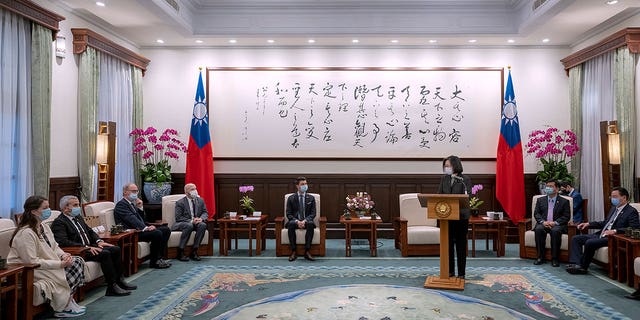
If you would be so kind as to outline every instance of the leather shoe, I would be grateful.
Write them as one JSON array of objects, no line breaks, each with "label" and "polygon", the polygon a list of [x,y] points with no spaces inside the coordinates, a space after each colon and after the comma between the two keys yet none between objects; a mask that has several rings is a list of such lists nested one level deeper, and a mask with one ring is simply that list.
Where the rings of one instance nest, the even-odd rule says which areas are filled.
[{"label": "leather shoe", "polygon": [[201,261],[201,259],[197,252],[194,251],[190,256],[191,259],[197,261]]},{"label": "leather shoe", "polygon": [[105,295],[108,296],[123,296],[130,295],[131,292],[127,290],[121,288],[115,283],[114,283],[108,287]]},{"label": "leather shoe", "polygon": [[158,259],[158,263],[163,263],[169,266],[173,265],[170,263],[172,262],[170,262],[167,260],[162,259]]},{"label": "leather shoe", "polygon": [[126,290],[136,290],[137,288],[137,286],[127,283],[123,276],[121,276],[119,280],[116,282],[119,287]]},{"label": "leather shoe", "polygon": [[546,262],[542,259],[537,259],[534,263],[534,265],[541,265],[545,263]]},{"label": "leather shoe", "polygon": [[640,300],[640,289],[639,289],[634,292],[628,295],[625,295],[626,298],[636,300]]},{"label": "leather shoe", "polygon": [[178,259],[179,260],[184,262],[189,261],[189,258],[183,254],[181,254]]},{"label": "leather shoe", "polygon": [[553,260],[552,263],[552,267],[559,267],[560,265],[558,261],[559,260]]},{"label": "leather shoe", "polygon": [[295,251],[290,254],[292,255],[290,255],[288,260],[291,261],[295,261],[297,259],[297,255],[296,255]]},{"label": "leather shoe", "polygon": [[158,260],[155,264],[151,264],[150,266],[151,268],[160,269],[165,269],[171,267],[167,263],[162,260]]},{"label": "leather shoe", "polygon": [[307,251],[304,256],[305,259],[311,261],[315,261],[314,257],[310,254],[311,253]]},{"label": "leather shoe", "polygon": [[578,265],[578,266],[571,268],[566,269],[566,270],[568,273],[576,275],[577,274],[583,274],[581,275],[587,274],[587,270],[582,267]]}]

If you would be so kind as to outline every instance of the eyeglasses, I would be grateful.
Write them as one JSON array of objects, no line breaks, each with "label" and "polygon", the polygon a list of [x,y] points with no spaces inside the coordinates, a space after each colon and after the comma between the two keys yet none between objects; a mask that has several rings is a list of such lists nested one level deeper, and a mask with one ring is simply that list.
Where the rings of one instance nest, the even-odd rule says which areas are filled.
[{"label": "eyeglasses", "polygon": [[128,190],[129,192],[133,193],[137,193],[140,191],[136,189],[137,190]]}]

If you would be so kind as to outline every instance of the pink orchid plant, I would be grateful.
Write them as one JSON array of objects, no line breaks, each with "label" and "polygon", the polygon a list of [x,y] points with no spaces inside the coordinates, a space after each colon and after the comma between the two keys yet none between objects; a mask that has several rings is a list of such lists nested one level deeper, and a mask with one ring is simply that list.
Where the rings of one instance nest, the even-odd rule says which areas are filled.
[{"label": "pink orchid plant", "polygon": [[472,187],[471,194],[474,196],[469,199],[469,205],[470,209],[478,209],[484,202],[484,201],[480,199],[477,195],[480,190],[483,190],[483,185],[481,184],[477,184]]},{"label": "pink orchid plant", "polygon": [[545,130],[534,130],[529,135],[529,141],[526,145],[526,150],[528,154],[534,155],[536,159],[539,159],[544,169],[537,172],[536,179],[539,182],[544,182],[551,179],[558,181],[573,181],[574,177],[568,172],[567,165],[571,162],[571,158],[579,152],[580,148],[577,143],[577,137],[573,131],[569,130],[561,131],[554,127],[549,127]]},{"label": "pink orchid plant", "polygon": [[160,134],[156,128],[150,126],[146,129],[136,128],[128,134],[133,140],[132,151],[134,155],[140,155],[143,163],[140,172],[144,182],[171,182],[171,166],[168,161],[171,159],[176,160],[180,158],[180,153],[186,153],[187,148],[183,142],[178,139],[178,132],[173,129],[166,129]]},{"label": "pink orchid plant", "polygon": [[243,210],[248,213],[251,213],[255,211],[254,204],[254,200],[250,198],[247,194],[249,192],[253,192],[254,190],[254,186],[250,185],[246,186],[240,186],[239,188],[239,192],[243,194],[242,198],[240,200],[240,205]]}]

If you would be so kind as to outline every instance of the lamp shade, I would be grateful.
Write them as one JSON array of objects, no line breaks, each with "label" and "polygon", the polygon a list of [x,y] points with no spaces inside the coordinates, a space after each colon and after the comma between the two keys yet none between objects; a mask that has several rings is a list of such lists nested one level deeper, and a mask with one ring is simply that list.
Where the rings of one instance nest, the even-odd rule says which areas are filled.
[{"label": "lamp shade", "polygon": [[620,143],[619,134],[615,133],[617,134],[609,134],[607,135],[608,139],[608,147],[609,163],[615,165],[619,165],[621,161],[620,158]]},{"label": "lamp shade", "polygon": [[55,53],[56,57],[65,58],[66,54],[66,39],[63,35],[58,35],[56,38],[55,44],[56,48],[55,49]]},{"label": "lamp shade", "polygon": [[101,164],[106,164],[108,160],[108,149],[109,151],[108,135],[99,134],[97,137],[96,150],[96,163]]}]

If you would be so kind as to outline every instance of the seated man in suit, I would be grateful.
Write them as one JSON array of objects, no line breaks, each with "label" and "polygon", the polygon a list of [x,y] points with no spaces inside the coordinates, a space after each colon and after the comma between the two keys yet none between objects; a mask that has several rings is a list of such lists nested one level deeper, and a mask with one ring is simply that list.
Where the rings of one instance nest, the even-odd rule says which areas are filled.
[{"label": "seated man in suit", "polygon": [[138,198],[139,188],[133,183],[127,183],[123,188],[123,197],[116,205],[114,211],[114,217],[117,224],[121,224],[130,229],[135,229],[141,231],[138,235],[139,241],[151,243],[150,264],[150,268],[163,269],[168,268],[172,265],[167,261],[163,260],[162,255],[166,252],[167,243],[171,233],[170,229],[165,226],[146,225],[144,218],[144,213],[142,200]]},{"label": "seated man in suit", "polygon": [[607,236],[619,233],[624,233],[626,228],[631,227],[635,229],[640,228],[640,224],[637,210],[628,204],[629,193],[625,188],[617,187],[611,191],[610,200],[613,206],[610,211],[607,219],[600,221],[594,221],[582,223],[577,226],[580,231],[586,228],[593,229],[602,229],[592,234],[582,235],[577,235],[572,238],[572,242],[570,254],[570,265],[567,266],[567,272],[574,274],[586,274],[589,266],[592,261],[597,249],[603,247],[608,246],[608,241]]},{"label": "seated man in suit", "polygon": [[537,223],[534,229],[536,246],[538,258],[533,264],[538,265],[543,264],[545,259],[545,247],[547,234],[550,233],[551,239],[552,267],[559,267],[559,256],[562,237],[562,233],[567,233],[567,225],[570,219],[570,212],[569,201],[558,195],[558,186],[556,180],[550,180],[546,182],[545,192],[548,196],[538,198],[536,202],[534,213],[534,217]]},{"label": "seated man in suit", "polygon": [[178,257],[180,261],[189,261],[188,257],[184,255],[184,249],[190,236],[192,231],[196,230],[192,251],[190,255],[192,260],[200,261],[201,259],[197,252],[207,229],[206,221],[208,217],[208,212],[204,202],[198,195],[196,184],[190,183],[185,185],[184,189],[186,196],[176,202],[175,209],[175,223],[172,227],[172,231],[182,231],[178,249]]},{"label": "seated man in suit", "polygon": [[68,246],[83,246],[87,248],[83,257],[87,261],[99,261],[107,284],[106,296],[120,296],[129,295],[131,290],[138,288],[128,284],[123,277],[123,270],[121,260],[121,249],[117,246],[112,245],[100,239],[98,235],[86,224],[82,215],[78,198],[72,195],[62,196],[59,202],[59,206],[62,213],[51,223],[51,229],[58,244],[63,247]]},{"label": "seated man in suit", "polygon": [[305,177],[297,177],[296,182],[297,192],[288,198],[286,204],[286,213],[288,221],[287,227],[290,246],[292,252],[288,261],[293,261],[297,259],[296,248],[296,229],[305,229],[305,259],[312,261],[315,260],[308,250],[310,250],[315,228],[314,221],[316,214],[316,207],[315,198],[311,195],[307,194],[308,186],[307,181]]},{"label": "seated man in suit", "polygon": [[583,199],[581,194],[572,186],[570,182],[566,181],[559,182],[560,188],[560,194],[563,195],[569,196],[573,198],[573,218],[572,220],[574,224],[579,224],[583,222]]}]

